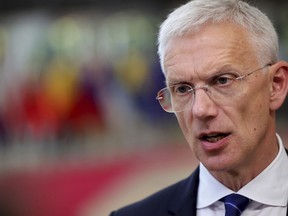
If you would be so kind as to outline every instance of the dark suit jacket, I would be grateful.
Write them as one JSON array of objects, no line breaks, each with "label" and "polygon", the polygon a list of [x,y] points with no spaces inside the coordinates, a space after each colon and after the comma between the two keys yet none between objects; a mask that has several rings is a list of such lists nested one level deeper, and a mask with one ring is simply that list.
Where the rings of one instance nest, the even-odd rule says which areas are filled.
[{"label": "dark suit jacket", "polygon": [[[149,197],[143,200],[133,204],[125,207],[117,211],[110,214],[110,216],[196,216],[196,211],[197,197],[199,181],[199,166],[193,173],[190,177],[179,182],[160,191]],[[288,209],[286,215],[288,216]],[[288,155],[288,151],[286,150],[286,151]]]}]

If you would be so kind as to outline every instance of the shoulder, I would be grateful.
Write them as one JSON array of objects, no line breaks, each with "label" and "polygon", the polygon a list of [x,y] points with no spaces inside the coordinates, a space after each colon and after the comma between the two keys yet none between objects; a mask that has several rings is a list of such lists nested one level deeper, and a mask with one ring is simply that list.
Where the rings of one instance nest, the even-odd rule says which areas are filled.
[{"label": "shoulder", "polygon": [[[187,192],[191,190],[191,179],[193,179],[193,176],[198,175],[197,170],[191,176],[178,182],[159,191],[142,200],[122,208],[117,211],[113,212],[110,216],[133,216],[138,215],[136,216],[159,215],[166,215],[172,203],[174,206],[175,202],[173,201],[185,200]],[[198,182],[197,185],[198,187]]]},{"label": "shoulder", "polygon": [[156,210],[157,211],[163,211],[167,209],[166,207],[169,205],[170,198],[179,190],[186,180],[183,180],[179,182],[161,190],[154,194],[146,198],[135,203],[134,203],[122,208],[113,214],[110,215],[119,216],[141,216],[154,215]]}]

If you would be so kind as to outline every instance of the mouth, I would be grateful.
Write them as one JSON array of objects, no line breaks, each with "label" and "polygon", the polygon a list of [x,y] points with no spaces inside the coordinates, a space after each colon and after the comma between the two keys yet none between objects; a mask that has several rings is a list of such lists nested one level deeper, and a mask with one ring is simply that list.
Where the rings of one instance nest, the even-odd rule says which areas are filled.
[{"label": "mouth", "polygon": [[211,143],[215,143],[218,142],[223,139],[229,135],[231,134],[227,133],[212,133],[210,134],[203,134],[200,136],[200,140]]}]

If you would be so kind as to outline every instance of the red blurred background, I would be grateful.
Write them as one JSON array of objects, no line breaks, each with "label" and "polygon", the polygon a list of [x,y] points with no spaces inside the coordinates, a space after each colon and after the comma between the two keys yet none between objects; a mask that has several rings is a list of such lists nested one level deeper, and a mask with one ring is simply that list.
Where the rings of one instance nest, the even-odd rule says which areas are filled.
[{"label": "red blurred background", "polygon": [[[131,2],[78,0],[43,1],[23,0],[1,1],[0,32],[0,216],[98,216],[107,215],[110,211],[147,195],[171,183],[188,175],[195,167],[197,163],[183,138],[174,116],[163,112],[155,99],[156,91],[165,85],[156,54],[156,37],[159,24],[170,10],[186,1],[143,1],[139,0]],[[282,1],[275,3],[267,1],[254,2],[271,17],[280,35],[281,57],[287,60],[288,54],[287,2]],[[288,140],[287,101],[278,113],[278,130],[284,141]]]}]

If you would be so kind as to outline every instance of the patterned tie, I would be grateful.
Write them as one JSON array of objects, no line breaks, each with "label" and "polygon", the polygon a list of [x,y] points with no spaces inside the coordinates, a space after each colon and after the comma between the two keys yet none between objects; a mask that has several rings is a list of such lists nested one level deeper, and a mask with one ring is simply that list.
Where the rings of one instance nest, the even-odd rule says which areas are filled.
[{"label": "patterned tie", "polygon": [[241,195],[237,194],[231,194],[227,196],[226,196],[220,200],[220,201],[224,202],[225,206],[225,216],[240,216],[244,210],[248,205],[250,201],[249,199]]}]

